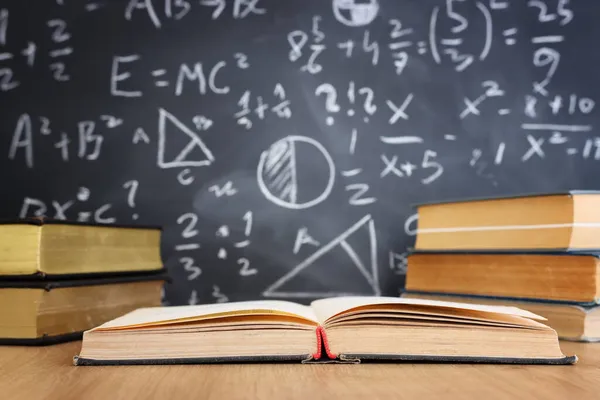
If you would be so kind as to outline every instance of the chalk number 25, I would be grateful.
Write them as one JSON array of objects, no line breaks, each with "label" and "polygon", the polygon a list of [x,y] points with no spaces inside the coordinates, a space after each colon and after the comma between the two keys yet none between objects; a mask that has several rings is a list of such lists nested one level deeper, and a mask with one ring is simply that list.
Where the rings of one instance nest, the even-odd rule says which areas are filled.
[{"label": "chalk number 25", "polygon": [[568,8],[569,0],[559,0],[556,10],[556,13],[552,13],[548,11],[548,6],[544,1],[538,0],[531,0],[528,2],[528,6],[538,8],[539,12],[538,17],[538,21],[543,23],[553,21],[558,17],[562,17],[559,23],[562,27],[572,21],[574,15],[572,10]]}]

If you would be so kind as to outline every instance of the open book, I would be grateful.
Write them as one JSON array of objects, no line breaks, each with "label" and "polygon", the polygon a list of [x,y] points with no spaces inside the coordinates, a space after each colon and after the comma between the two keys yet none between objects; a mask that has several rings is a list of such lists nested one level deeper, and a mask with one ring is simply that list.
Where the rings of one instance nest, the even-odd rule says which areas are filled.
[{"label": "open book", "polygon": [[255,301],[193,306],[141,308],[84,333],[81,353],[73,359],[76,365],[145,364],[260,361],[316,361],[323,360],[356,361],[372,359],[474,362],[570,364],[576,362],[576,357],[565,357],[560,350],[556,332],[538,321],[545,318],[519,308],[456,303],[441,301],[387,297],[340,297],[314,301],[310,306],[281,301]]}]

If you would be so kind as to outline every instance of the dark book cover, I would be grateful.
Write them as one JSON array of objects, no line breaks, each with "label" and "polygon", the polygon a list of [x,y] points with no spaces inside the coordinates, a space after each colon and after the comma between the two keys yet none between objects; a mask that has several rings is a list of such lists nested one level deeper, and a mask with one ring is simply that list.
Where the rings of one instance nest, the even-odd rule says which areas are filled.
[{"label": "dark book cover", "polygon": [[416,362],[429,363],[461,363],[484,364],[509,364],[532,365],[568,365],[575,364],[578,360],[577,356],[567,356],[560,358],[522,358],[490,357],[475,357],[453,356],[439,356],[417,355],[385,354],[352,354],[348,353],[339,356],[343,360],[345,359],[350,360],[354,359],[363,362],[373,361],[380,362],[398,362],[412,363]]},{"label": "dark book cover", "polygon": [[192,364],[207,364],[230,363],[260,363],[275,362],[279,363],[284,362],[302,362],[310,360],[313,357],[309,354],[300,355],[279,356],[281,355],[263,356],[241,356],[219,357],[183,358],[147,359],[115,360],[101,360],[86,358],[82,358],[76,355],[73,359],[73,364],[77,366],[96,366],[119,365],[169,365]]},{"label": "dark book cover", "polygon": [[39,226],[51,224],[60,225],[86,226],[91,227],[117,228],[134,229],[138,229],[163,230],[162,226],[155,225],[129,224],[104,224],[93,222],[84,222],[69,220],[54,219],[46,217],[27,217],[25,218],[0,219],[0,225],[9,225],[26,224]]},{"label": "dark book cover", "polygon": [[95,276],[91,278],[81,279],[56,279],[52,280],[42,279],[27,279],[19,280],[15,279],[9,280],[0,280],[0,290],[3,288],[26,288],[43,289],[47,291],[68,287],[89,286],[129,283],[148,281],[166,281],[170,283],[171,279],[164,269],[155,273],[151,273],[124,275],[114,275],[108,274]]},{"label": "dark book cover", "polygon": [[65,282],[72,281],[76,282],[81,281],[95,281],[109,279],[118,279],[122,278],[126,279],[145,278],[155,276],[166,275],[168,270],[164,267],[156,270],[128,271],[98,272],[63,274],[49,274],[39,271],[33,274],[27,275],[4,275],[0,274],[0,284],[3,282],[29,282],[33,281],[42,282]]},{"label": "dark book cover", "polygon": [[238,363],[248,363],[299,362],[307,364],[354,363],[384,362],[405,363],[421,362],[426,363],[460,363],[483,364],[508,364],[531,365],[568,365],[575,364],[578,360],[577,356],[567,356],[560,358],[518,358],[484,357],[438,356],[387,354],[354,354],[346,353],[335,359],[322,358],[314,361],[310,354],[293,356],[255,356],[221,357],[185,358],[145,359],[115,360],[99,360],[75,356],[73,360],[74,365],[79,366],[156,365],[197,364]]},{"label": "dark book cover", "polygon": [[18,338],[0,338],[0,345],[27,346],[44,346],[58,344],[73,341],[81,340],[83,334],[83,330],[79,332],[75,332],[64,334],[51,336],[45,335],[41,337],[28,339]]}]

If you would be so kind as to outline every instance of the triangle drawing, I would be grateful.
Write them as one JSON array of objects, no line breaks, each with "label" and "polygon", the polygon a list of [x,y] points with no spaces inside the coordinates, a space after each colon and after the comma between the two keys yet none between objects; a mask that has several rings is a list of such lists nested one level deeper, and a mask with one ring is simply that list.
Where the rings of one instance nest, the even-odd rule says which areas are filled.
[{"label": "triangle drawing", "polygon": [[[320,259],[335,248],[339,246],[345,253],[349,259],[347,264],[357,269],[368,284],[372,289],[374,295],[381,295],[378,274],[377,251],[376,233],[374,222],[370,215],[366,215],[337,237],[325,245],[322,246],[290,271],[268,287],[263,293],[263,297],[274,298],[316,298],[349,295],[365,295],[365,293],[351,293],[323,291],[324,292],[296,291],[293,292],[280,289],[287,283],[291,281],[300,273],[313,265]],[[353,247],[349,244],[347,240],[360,229],[365,227],[368,229],[369,245],[369,265],[366,266],[357,254]]]},{"label": "triangle drawing", "polygon": [[[168,168],[185,167],[197,167],[210,165],[214,160],[214,156],[199,136],[175,117],[164,109],[159,107],[158,138],[158,149],[157,162],[159,167],[164,169]],[[167,144],[167,121],[177,129],[175,130],[186,136],[190,141],[178,154],[173,160],[165,161],[165,151]],[[189,154],[196,149],[199,150],[202,156],[193,158]]]}]

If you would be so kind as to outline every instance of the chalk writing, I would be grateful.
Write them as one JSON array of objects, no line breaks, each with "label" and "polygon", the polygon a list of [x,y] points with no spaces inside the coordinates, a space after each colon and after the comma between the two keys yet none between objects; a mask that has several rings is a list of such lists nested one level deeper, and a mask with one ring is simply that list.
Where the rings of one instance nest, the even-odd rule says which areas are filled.
[{"label": "chalk writing", "polygon": [[[355,105],[364,112],[363,120],[365,123],[369,122],[369,117],[375,114],[377,107],[374,103],[374,99],[375,95],[373,90],[368,87],[357,88],[354,81],[348,82],[348,88],[345,94],[347,96],[348,104],[346,112],[348,117],[352,117],[356,115],[356,109]],[[324,97],[325,101],[325,108],[329,114],[325,120],[326,124],[330,126],[334,124],[335,120],[333,114],[340,112],[342,108],[338,103],[338,91],[332,84],[324,83],[315,88],[315,95],[318,97]]]},{"label": "chalk writing", "polygon": [[[350,268],[356,268],[361,274],[372,290],[372,294],[379,295],[381,292],[379,285],[377,251],[377,240],[375,226],[374,222],[370,215],[366,215],[330,242],[320,247],[311,255],[271,285],[263,292],[263,296],[268,297],[295,298],[328,297],[338,295],[349,294],[347,293],[337,293],[333,292],[319,293],[304,291],[285,290],[285,285],[296,277],[312,266],[314,271],[316,264],[318,268],[319,261],[323,256],[339,246],[346,254],[350,262],[345,265]],[[369,241],[369,252],[361,257],[357,254],[355,249],[349,244],[347,240],[358,232],[363,230],[367,230]],[[362,260],[369,260],[369,264],[365,266]]]},{"label": "chalk writing", "polygon": [[246,258],[241,258],[237,260],[237,264],[240,265],[239,275],[244,276],[244,277],[249,276],[256,275],[259,271],[255,268],[250,268],[250,261]]},{"label": "chalk writing", "polygon": [[389,267],[395,274],[400,275],[406,275],[407,271],[408,264],[407,255],[408,257],[408,252],[397,253],[390,250],[389,255]]},{"label": "chalk writing", "polygon": [[208,188],[208,191],[214,193],[214,195],[218,198],[219,198],[223,196],[232,196],[236,194],[238,190],[233,187],[233,182],[229,181],[222,186],[217,185],[213,185]]},{"label": "chalk writing", "polygon": [[[123,186],[124,189],[128,190],[127,203],[131,208],[135,208],[136,204],[135,203],[135,199],[138,191],[139,183],[137,180],[131,180],[124,183]],[[132,214],[132,219],[137,220],[140,216],[136,213]]]},{"label": "chalk writing", "polygon": [[323,67],[319,62],[318,59],[321,54],[327,47],[322,43],[325,38],[325,34],[320,30],[319,25],[323,17],[317,15],[313,17],[311,31],[312,42],[308,47],[308,49],[304,49],[309,40],[309,35],[305,32],[301,30],[297,30],[290,32],[287,36],[288,43],[291,49],[288,55],[290,61],[295,62],[301,59],[306,53],[307,55],[305,64],[300,67],[300,70],[312,74],[317,74],[322,71]]},{"label": "chalk writing", "polygon": [[[173,115],[164,109],[160,107],[158,122],[158,132],[157,165],[161,168],[192,167],[206,166],[211,164],[215,159],[212,153],[198,135]],[[179,153],[174,159],[169,161],[165,160],[165,152],[168,144],[167,137],[167,129],[170,124],[177,133],[188,137],[189,142]],[[200,159],[196,158],[191,158],[190,154],[195,149],[200,150],[202,156]]]},{"label": "chalk writing", "polygon": [[[160,10],[154,5],[152,0],[129,0],[124,10],[124,16],[127,21],[135,22],[137,18],[144,18],[156,28],[161,29],[164,23],[163,19],[178,21],[182,19],[189,14],[193,6],[197,5],[213,9],[211,17],[214,20],[221,18],[228,9],[234,19],[244,19],[252,15],[262,15],[266,13],[266,9],[259,6],[260,0],[235,0],[231,2],[224,0],[202,0],[198,2],[194,2],[187,0],[164,0],[164,9]],[[229,2],[232,7],[227,7]]]},{"label": "chalk writing", "polygon": [[[257,170],[257,179],[260,190],[267,199],[279,206],[292,209],[300,209],[309,208],[324,201],[330,194],[335,181],[335,167],[331,156],[321,143],[311,138],[300,136],[289,136],[276,142],[261,154]],[[305,199],[304,188],[298,186],[298,160],[303,159],[302,153],[306,151],[315,153],[315,149],[325,161],[328,167],[323,188],[315,197]]]},{"label": "chalk writing", "polygon": [[[227,95],[231,89],[229,85],[222,83],[221,76],[225,75],[229,68],[247,69],[247,62],[239,63],[239,56],[231,56],[234,61],[229,64],[227,60],[221,60],[214,63],[201,62],[181,63],[174,73],[164,68],[156,68],[150,71],[146,76],[150,77],[154,86],[159,89],[173,87],[173,94],[178,97],[188,93],[197,93],[202,96],[208,94]],[[110,92],[112,96],[121,97],[142,97],[144,93],[141,87],[132,88],[130,81],[137,81],[133,71],[139,71],[139,65],[144,65],[143,59],[140,54],[130,54],[113,56],[110,76]]]},{"label": "chalk writing", "polygon": [[379,5],[378,0],[359,1],[355,0],[333,0],[332,5],[334,15],[337,21],[347,26],[354,27],[358,27],[370,24],[376,17],[379,11]]},{"label": "chalk writing", "polygon": [[44,201],[43,199],[25,196],[23,199],[19,213],[19,218],[34,217],[46,217],[58,220],[68,220],[82,222],[94,222],[100,224],[112,224],[117,221],[116,217],[112,216],[112,204],[108,203],[89,211],[76,211],[76,209],[80,209],[81,205],[87,202],[90,196],[90,190],[84,187],[78,190],[78,192],[73,199],[65,200],[48,200]]},{"label": "chalk writing", "polygon": [[183,257],[179,259],[179,261],[183,266],[184,270],[189,273],[187,276],[187,280],[189,281],[196,280],[202,273],[202,272],[201,268],[195,265],[195,262],[193,258],[189,257]]},{"label": "chalk writing", "polygon": [[407,271],[407,259],[418,228],[418,217],[407,204],[471,195],[519,191],[526,187],[563,187],[576,173],[582,186],[593,186],[590,172],[600,161],[593,52],[594,34],[582,29],[593,24],[594,9],[569,0],[438,0],[428,4],[373,0],[332,0],[321,2],[243,0],[127,0],[122,2],[54,0],[33,13],[18,2],[0,6],[0,99],[6,114],[0,124],[5,134],[3,168],[7,187],[5,213],[104,224],[142,222],[164,225],[162,250],[175,284],[164,304],[225,302],[244,297],[307,299],[340,295],[379,295],[396,283],[379,284],[380,273],[401,283]]},{"label": "chalk writing", "polygon": [[229,301],[228,297],[224,294],[221,291],[220,287],[216,285],[213,285],[212,292],[212,296],[215,300],[216,303],[224,303]]},{"label": "chalk writing", "polygon": [[298,230],[294,244],[293,249],[293,253],[296,254],[300,251],[301,247],[306,244],[309,244],[313,246],[318,246],[321,244],[308,233],[308,228],[303,227]]},{"label": "chalk writing", "polygon": [[259,120],[263,120],[267,117],[267,112],[271,112],[280,118],[289,119],[293,115],[290,106],[290,102],[286,97],[285,90],[282,85],[278,83],[275,87],[273,93],[274,98],[272,105],[267,104],[262,96],[256,96],[253,103],[251,91],[247,90],[240,98],[237,103],[240,109],[234,115],[238,124],[243,126],[247,129],[253,128],[252,112]]}]

